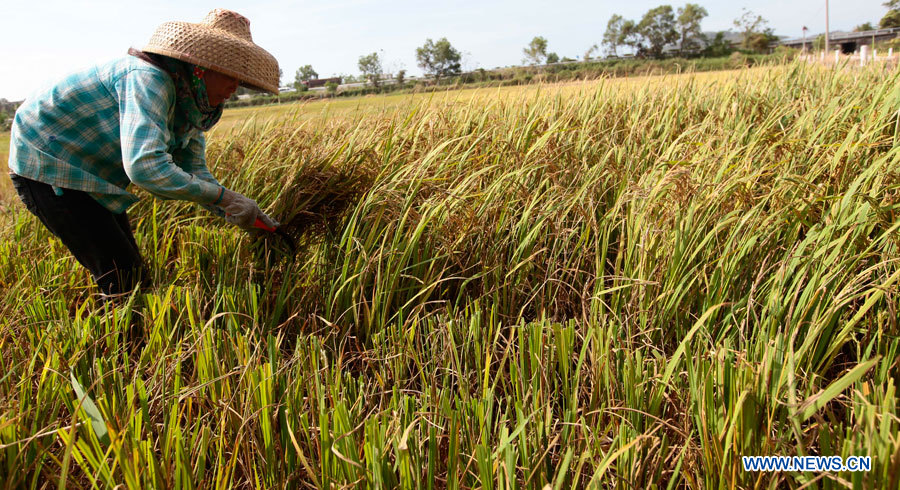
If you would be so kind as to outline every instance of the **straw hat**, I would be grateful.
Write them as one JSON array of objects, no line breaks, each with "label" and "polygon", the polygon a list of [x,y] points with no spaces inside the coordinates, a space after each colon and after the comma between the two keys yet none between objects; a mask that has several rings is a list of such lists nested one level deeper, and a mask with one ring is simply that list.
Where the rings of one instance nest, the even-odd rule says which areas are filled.
[{"label": "straw hat", "polygon": [[228,75],[237,79],[246,87],[278,94],[279,70],[277,61],[270,53],[253,43],[249,28],[249,20],[235,12],[223,9],[215,9],[209,13],[201,23],[193,23],[174,21],[161,24],[154,33],[143,51],[159,54],[171,57]]}]

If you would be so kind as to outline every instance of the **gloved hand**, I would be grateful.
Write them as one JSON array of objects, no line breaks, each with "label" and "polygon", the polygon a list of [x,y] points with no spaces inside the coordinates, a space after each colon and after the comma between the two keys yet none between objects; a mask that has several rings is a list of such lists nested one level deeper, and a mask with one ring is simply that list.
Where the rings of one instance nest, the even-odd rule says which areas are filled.
[{"label": "gloved hand", "polygon": [[254,224],[257,218],[261,220],[265,225],[271,228],[276,228],[279,224],[261,211],[255,201],[229,189],[225,188],[219,205],[223,208],[226,214],[225,219],[230,223],[234,224],[247,231],[255,231]]}]

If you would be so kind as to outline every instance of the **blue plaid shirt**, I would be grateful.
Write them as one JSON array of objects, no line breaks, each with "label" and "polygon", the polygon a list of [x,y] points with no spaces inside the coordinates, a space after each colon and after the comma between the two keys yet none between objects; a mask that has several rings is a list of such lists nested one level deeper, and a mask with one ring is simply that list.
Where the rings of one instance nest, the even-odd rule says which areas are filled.
[{"label": "blue plaid shirt", "polygon": [[166,72],[133,56],[127,56],[76,73],[26,99],[16,112],[11,130],[9,168],[15,174],[52,185],[58,194],[67,189],[83,190],[112,212],[120,214],[139,199],[126,189],[131,182],[160,198],[192,201],[205,205],[219,200],[222,188],[208,170],[205,161],[205,137],[196,128],[184,135],[175,135],[173,129],[176,115],[174,83]]}]

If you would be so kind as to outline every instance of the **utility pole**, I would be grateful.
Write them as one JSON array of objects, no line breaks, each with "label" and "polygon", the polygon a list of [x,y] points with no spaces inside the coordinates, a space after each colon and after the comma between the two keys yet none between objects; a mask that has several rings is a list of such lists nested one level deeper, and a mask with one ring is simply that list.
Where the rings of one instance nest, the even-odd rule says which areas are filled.
[{"label": "utility pole", "polygon": [[829,50],[830,35],[829,32],[830,27],[829,26],[829,4],[828,0],[825,0],[826,27],[825,34],[825,52],[827,53]]}]

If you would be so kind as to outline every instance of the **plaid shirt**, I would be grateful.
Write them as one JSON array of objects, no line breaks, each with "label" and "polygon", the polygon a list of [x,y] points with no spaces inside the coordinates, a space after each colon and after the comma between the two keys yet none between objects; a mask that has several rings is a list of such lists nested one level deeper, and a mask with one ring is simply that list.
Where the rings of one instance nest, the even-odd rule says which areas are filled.
[{"label": "plaid shirt", "polygon": [[66,188],[85,191],[110,211],[120,214],[139,199],[126,189],[130,182],[161,198],[187,200],[206,205],[219,200],[222,188],[205,166],[205,137],[195,129],[182,136],[173,134],[175,116],[175,88],[170,76],[162,70],[133,56],[127,56],[74,74],[26,99],[16,112],[11,132],[9,168],[15,174],[52,185],[59,195]]}]

